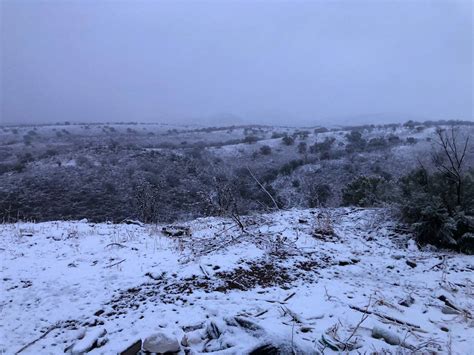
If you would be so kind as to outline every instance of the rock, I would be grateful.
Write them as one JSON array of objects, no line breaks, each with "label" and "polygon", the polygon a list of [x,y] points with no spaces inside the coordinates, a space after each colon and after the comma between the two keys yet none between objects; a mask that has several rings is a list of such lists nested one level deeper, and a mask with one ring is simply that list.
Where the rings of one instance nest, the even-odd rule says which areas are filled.
[{"label": "rock", "polygon": [[185,332],[189,332],[204,328],[204,326],[205,324],[201,322],[202,323],[193,324],[185,326],[182,327],[183,331]]},{"label": "rock", "polygon": [[254,322],[246,318],[242,317],[234,317],[235,322],[241,327],[249,331],[254,332],[264,333],[264,329],[261,326]]},{"label": "rock", "polygon": [[91,331],[86,333],[81,339],[72,346],[71,350],[71,354],[83,354],[95,348],[103,346],[109,340],[105,336],[107,332],[103,329],[96,328]]},{"label": "rock", "polygon": [[461,252],[462,252],[469,255],[474,255],[474,233],[465,233],[458,241],[458,245]]},{"label": "rock", "polygon": [[178,340],[172,333],[163,331],[159,331],[145,338],[142,345],[142,350],[150,352],[159,353],[173,353],[180,352],[181,348]]},{"label": "rock", "polygon": [[430,244],[428,244],[424,245],[421,249],[422,251],[427,252],[435,252],[439,249],[435,246]]},{"label": "rock", "polygon": [[278,347],[271,344],[266,344],[259,346],[251,351],[250,350],[249,355],[280,355],[281,353],[280,349]]},{"label": "rock", "polygon": [[178,226],[170,225],[172,226],[163,227],[162,229],[162,233],[167,236],[175,237],[186,236],[191,236],[191,230],[189,227],[183,226]]},{"label": "rock", "polygon": [[220,329],[218,327],[215,322],[211,321],[210,321],[207,326],[206,328],[206,332],[209,339],[216,339],[220,337],[221,333]]},{"label": "rock", "polygon": [[28,231],[22,230],[20,230],[20,233],[22,237],[33,237],[33,233]]},{"label": "rock", "polygon": [[456,306],[454,303],[454,302],[444,295],[441,295],[437,298],[440,300],[445,303],[445,305],[457,311],[460,311],[460,307]]},{"label": "rock", "polygon": [[416,262],[415,262],[411,260],[406,260],[406,264],[412,268],[415,268],[417,266]]},{"label": "rock", "polygon": [[408,239],[407,245],[407,249],[411,251],[418,251],[419,249],[417,244],[415,240],[411,239],[409,241]]},{"label": "rock", "polygon": [[339,266],[344,266],[352,264],[352,262],[348,260],[339,260],[338,263]]},{"label": "rock", "polygon": [[101,309],[101,310],[96,311],[94,314],[96,317],[97,315],[97,317],[102,315],[105,311]]},{"label": "rock", "polygon": [[128,225],[135,225],[143,227],[144,225],[143,223],[137,220],[126,219],[122,222]]},{"label": "rock", "polygon": [[406,307],[410,307],[415,301],[415,299],[410,295],[408,295],[405,299],[399,302],[399,305]]},{"label": "rock", "polygon": [[461,312],[449,306],[446,305],[441,308],[441,312],[444,314],[448,314],[457,315],[461,313]]},{"label": "rock", "polygon": [[119,353],[119,355],[135,355],[139,353],[141,351],[142,347],[142,341],[143,340],[139,339],[126,348],[126,349]]},{"label": "rock", "polygon": [[396,334],[386,329],[382,328],[378,326],[374,326],[372,330],[372,337],[376,339],[383,339],[387,344],[394,345],[401,345],[402,343],[400,337]]},{"label": "rock", "polygon": [[308,352],[298,348],[296,345],[288,343],[275,344],[269,343],[265,343],[258,346],[249,351],[247,355],[272,355],[293,354],[298,355],[307,353]]},{"label": "rock", "polygon": [[184,334],[184,335],[181,341],[181,345],[185,347],[196,345],[202,342],[202,341],[206,336],[203,331],[202,329],[197,329]]}]

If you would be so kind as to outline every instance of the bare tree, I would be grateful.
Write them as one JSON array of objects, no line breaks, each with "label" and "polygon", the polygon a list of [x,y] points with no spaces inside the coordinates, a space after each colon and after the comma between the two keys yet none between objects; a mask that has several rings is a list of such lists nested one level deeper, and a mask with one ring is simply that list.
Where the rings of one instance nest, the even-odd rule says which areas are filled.
[{"label": "bare tree", "polygon": [[469,136],[463,138],[459,137],[459,129],[453,126],[448,130],[440,128],[436,130],[437,139],[436,143],[441,147],[440,151],[432,155],[433,162],[437,170],[444,174],[447,178],[455,184],[457,197],[457,204],[461,206],[462,199],[463,171],[465,163],[465,159],[469,142]]},{"label": "bare tree", "polygon": [[135,188],[134,195],[134,200],[138,215],[139,219],[143,222],[148,223],[156,221],[158,215],[160,198],[159,193],[159,189],[151,184],[147,180],[143,179],[139,183]]}]

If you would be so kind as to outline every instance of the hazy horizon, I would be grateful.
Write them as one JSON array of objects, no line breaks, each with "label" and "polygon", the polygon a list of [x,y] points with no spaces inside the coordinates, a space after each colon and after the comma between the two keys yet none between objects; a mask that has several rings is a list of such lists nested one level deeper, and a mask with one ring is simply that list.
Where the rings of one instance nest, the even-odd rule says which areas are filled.
[{"label": "hazy horizon", "polygon": [[472,1],[435,1],[374,2],[370,1],[261,2],[239,1],[227,2],[113,1],[24,1],[2,0],[1,5],[1,59],[0,124],[71,122],[140,122],[217,125],[239,124],[312,125],[404,122],[410,119],[419,120],[455,119],[473,120]]}]

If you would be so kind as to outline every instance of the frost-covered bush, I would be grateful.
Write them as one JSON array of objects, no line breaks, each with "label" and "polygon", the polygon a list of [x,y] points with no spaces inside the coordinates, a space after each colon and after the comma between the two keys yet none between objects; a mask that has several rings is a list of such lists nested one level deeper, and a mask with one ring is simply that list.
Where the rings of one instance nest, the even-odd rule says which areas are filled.
[{"label": "frost-covered bush", "polygon": [[281,167],[279,172],[283,175],[289,175],[300,166],[304,165],[304,161],[300,159],[295,159],[297,160],[292,160]]},{"label": "frost-covered bush", "polygon": [[265,145],[261,147],[260,148],[260,153],[263,155],[270,155],[272,152],[272,150],[270,146],[266,145]]},{"label": "frost-covered bush", "polygon": [[423,244],[427,243],[459,250],[468,253],[474,253],[474,248],[470,242],[469,233],[474,233],[474,169],[463,176],[463,188],[461,192],[461,204],[458,204],[458,199],[456,186],[445,174],[439,173],[430,174],[425,169],[418,169],[400,180],[400,185],[402,193],[401,206],[402,215],[405,221],[413,225],[419,242]]},{"label": "frost-covered bush", "polygon": [[292,137],[287,135],[282,138],[282,143],[285,145],[289,146],[294,144],[294,140],[296,140]]},{"label": "frost-covered bush", "polygon": [[393,185],[382,177],[370,176],[359,176],[347,185],[342,191],[342,200],[343,205],[350,206],[368,207],[382,204],[384,202],[388,201],[393,194]]},{"label": "frost-covered bush", "polygon": [[255,143],[259,140],[261,139],[257,136],[253,135],[247,135],[243,140],[244,143],[251,144]]},{"label": "frost-covered bush", "polygon": [[370,139],[367,145],[368,149],[372,150],[383,149],[387,147],[388,146],[387,142],[384,137],[378,137]]},{"label": "frost-covered bush", "polygon": [[309,189],[308,198],[308,203],[310,208],[325,206],[327,202],[332,195],[331,187],[327,184],[314,184],[316,185],[312,185]]},{"label": "frost-covered bush", "polygon": [[323,154],[326,153],[326,154],[330,151],[332,146],[335,141],[335,137],[326,137],[323,142],[317,142],[312,145],[309,149],[310,153],[314,154],[319,153]]},{"label": "frost-covered bush", "polygon": [[305,142],[300,142],[298,145],[297,150],[298,148],[298,153],[301,154],[305,154],[307,151],[307,143]]},{"label": "frost-covered bush", "polygon": [[359,152],[364,151],[367,145],[367,142],[362,136],[361,132],[357,130],[353,130],[348,134],[347,133],[346,138],[348,142],[346,146],[346,150],[348,153]]}]

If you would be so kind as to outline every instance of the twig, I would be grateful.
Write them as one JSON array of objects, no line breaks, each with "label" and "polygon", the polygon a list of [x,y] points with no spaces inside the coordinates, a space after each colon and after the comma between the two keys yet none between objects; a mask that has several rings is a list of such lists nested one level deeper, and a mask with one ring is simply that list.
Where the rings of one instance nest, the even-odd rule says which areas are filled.
[{"label": "twig", "polygon": [[296,293],[297,292],[294,292],[292,293],[283,300],[283,302],[285,302],[292,298]]},{"label": "twig", "polygon": [[266,309],[260,312],[255,315],[254,316],[254,317],[258,317],[268,312],[268,309]]},{"label": "twig", "polygon": [[24,346],[19,350],[15,353],[15,355],[20,353],[32,345],[45,337],[52,331],[55,329],[59,328],[60,324],[56,324],[52,326],[39,337]]},{"label": "twig", "polygon": [[105,266],[105,268],[109,268],[120,264],[124,262],[126,259],[124,259],[116,263],[109,265]]},{"label": "twig", "polygon": [[251,176],[257,183],[262,189],[270,198],[272,201],[274,205],[277,210],[281,210],[280,209],[277,203],[273,197],[268,191],[260,182],[255,176],[252,172],[248,166],[246,167]]},{"label": "twig", "polygon": [[201,265],[199,265],[200,270],[202,271],[206,279],[209,279],[210,278],[209,274],[205,268]]},{"label": "twig", "polygon": [[111,243],[107,245],[106,244],[105,248],[112,246],[117,246],[121,248],[127,248],[126,246],[119,243]]},{"label": "twig", "polygon": [[350,305],[349,306],[350,308],[356,310],[360,312],[369,314],[373,314],[381,318],[386,319],[393,322],[398,324],[403,325],[409,326],[416,329],[421,329],[421,327],[417,325],[404,321],[394,318],[393,317],[369,310],[365,310],[356,306]]},{"label": "twig", "polygon": [[369,316],[368,310],[371,304],[372,294],[369,299],[369,301],[367,305],[364,313],[361,319],[356,326],[350,335],[344,342],[346,344],[348,344],[351,338],[353,337],[357,330],[360,326]]}]

